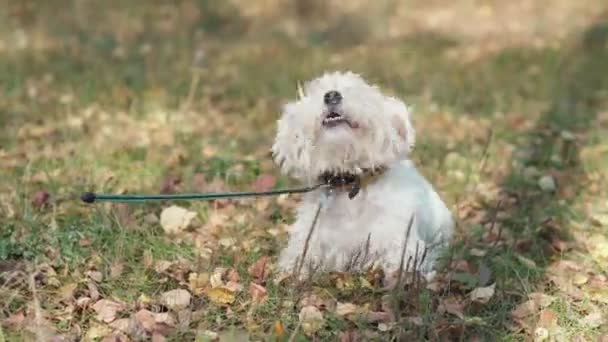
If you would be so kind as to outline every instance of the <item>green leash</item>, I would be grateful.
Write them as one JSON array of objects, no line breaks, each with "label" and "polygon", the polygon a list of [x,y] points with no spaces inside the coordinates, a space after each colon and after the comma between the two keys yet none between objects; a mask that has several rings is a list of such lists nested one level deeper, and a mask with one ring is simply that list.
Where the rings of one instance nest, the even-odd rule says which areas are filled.
[{"label": "green leash", "polygon": [[285,194],[303,193],[310,192],[318,188],[327,184],[322,183],[313,186],[298,188],[265,191],[253,192],[207,193],[179,194],[156,194],[152,195],[140,194],[127,195],[107,194],[99,194],[91,192],[86,192],[81,195],[81,200],[86,203],[93,203],[98,201],[117,202],[140,202],[160,200],[210,200],[232,198],[271,196]]}]

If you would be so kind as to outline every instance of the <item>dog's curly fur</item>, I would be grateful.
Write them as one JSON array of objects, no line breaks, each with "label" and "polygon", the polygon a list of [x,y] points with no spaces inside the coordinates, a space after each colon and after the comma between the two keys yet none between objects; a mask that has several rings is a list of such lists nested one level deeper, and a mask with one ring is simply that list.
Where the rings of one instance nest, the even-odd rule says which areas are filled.
[{"label": "dog's curly fur", "polygon": [[[431,277],[435,261],[441,250],[452,237],[454,224],[450,212],[433,188],[416,169],[408,156],[415,143],[415,131],[410,120],[409,108],[400,100],[383,94],[376,86],[370,85],[360,76],[351,72],[332,72],[311,81],[299,90],[299,99],[285,105],[278,123],[278,132],[272,149],[275,161],[281,166],[283,172],[309,184],[316,182],[323,173],[347,173],[356,175],[380,167],[386,170],[361,188],[360,192],[351,200],[345,192],[338,191],[332,192],[321,211],[313,234],[310,239],[305,263],[314,263],[323,270],[344,270],[352,266],[352,256],[362,249],[387,271],[396,271],[400,265],[402,251],[405,247],[405,257],[414,257],[417,248],[421,259],[424,249],[428,248],[423,264],[417,267],[427,277]],[[297,214],[297,220],[291,228],[288,245],[279,258],[279,266],[284,272],[293,270],[302,254],[323,190],[306,194]],[[324,99],[331,91],[339,93],[340,98],[330,104]],[[413,223],[407,245],[404,246],[404,238],[408,223],[413,216]]]}]

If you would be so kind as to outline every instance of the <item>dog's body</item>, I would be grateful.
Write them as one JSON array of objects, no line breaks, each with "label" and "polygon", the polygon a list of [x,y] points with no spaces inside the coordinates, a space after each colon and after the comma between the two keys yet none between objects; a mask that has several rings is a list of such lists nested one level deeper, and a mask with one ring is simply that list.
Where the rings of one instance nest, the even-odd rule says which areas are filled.
[{"label": "dog's body", "polygon": [[[284,271],[292,271],[304,265],[303,271],[310,270],[310,266],[324,271],[358,269],[368,266],[372,263],[381,265],[388,272],[399,270],[405,245],[404,263],[417,261],[416,269],[428,277],[432,276],[434,263],[442,248],[450,241],[453,230],[453,222],[450,212],[439,196],[407,157],[414,143],[414,130],[410,122],[408,109],[399,99],[382,95],[377,88],[369,85],[354,73],[332,73],[310,82],[304,90],[300,90],[300,99],[286,106],[281,120],[273,149],[276,161],[281,164],[284,171],[310,184],[318,181],[328,174],[344,180],[343,174],[354,181],[328,189],[322,188],[306,195],[298,211],[297,220],[291,229],[288,245],[279,257],[279,267]],[[406,234],[411,220],[412,224],[406,241]],[[308,237],[316,217],[313,233]],[[306,248],[305,259],[301,260]],[[320,202],[322,206],[317,215]]]}]

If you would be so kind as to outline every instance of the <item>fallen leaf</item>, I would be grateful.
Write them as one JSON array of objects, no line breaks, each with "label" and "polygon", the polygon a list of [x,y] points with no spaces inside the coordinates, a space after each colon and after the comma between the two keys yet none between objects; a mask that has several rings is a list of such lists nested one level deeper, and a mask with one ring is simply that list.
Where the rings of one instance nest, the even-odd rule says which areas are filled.
[{"label": "fallen leaf", "polygon": [[163,335],[167,333],[169,329],[175,325],[175,322],[172,316],[168,312],[162,313],[154,313],[148,310],[142,309],[136,313],[133,317],[137,327],[142,329],[148,332],[155,332],[163,334]]},{"label": "fallen leaf", "polygon": [[275,321],[273,326],[274,334],[276,337],[280,338],[284,336],[285,334],[285,329],[281,321],[277,320],[278,321]]},{"label": "fallen leaf", "polygon": [[22,325],[24,323],[25,319],[25,315],[23,311],[20,311],[8,317],[4,322],[9,325],[17,326],[18,327]]},{"label": "fallen leaf", "polygon": [[46,191],[42,190],[37,192],[32,196],[32,205],[37,209],[39,209],[47,205],[50,199],[50,194]]},{"label": "fallen leaf", "polygon": [[134,328],[134,323],[132,319],[130,318],[120,318],[122,319],[117,319],[109,324],[109,326],[113,329],[130,335]]},{"label": "fallen leaf", "polygon": [[488,251],[476,248],[472,248],[470,251],[470,254],[477,257],[482,257],[486,255]]},{"label": "fallen leaf", "polygon": [[177,188],[182,181],[181,177],[174,175],[168,175],[163,181],[160,189],[160,193],[163,194],[168,194],[177,192]]},{"label": "fallen leaf", "polygon": [[207,297],[213,302],[217,304],[232,304],[235,300],[235,292],[223,287],[216,287],[208,290],[207,293]]},{"label": "fallen leaf", "polygon": [[324,321],[323,314],[314,306],[306,306],[301,309],[299,316],[299,320],[301,323],[301,327],[305,334],[309,336],[313,334],[317,331],[322,328],[325,322]]},{"label": "fallen leaf", "polygon": [[488,302],[493,296],[495,292],[495,283],[491,285],[486,287],[480,287],[476,288],[470,293],[470,297],[472,301],[478,302],[484,304]]},{"label": "fallen leaf", "polygon": [[540,177],[538,181],[538,185],[542,191],[547,192],[554,192],[557,188],[557,186],[554,177],[551,175],[545,175],[541,177]]},{"label": "fallen leaf", "polygon": [[222,287],[229,290],[235,293],[241,292],[243,289],[243,285],[240,284],[240,283],[232,281],[229,281]]},{"label": "fallen leaf", "polygon": [[528,301],[522,303],[515,307],[515,309],[511,311],[511,316],[516,319],[523,319],[533,314],[538,310],[538,305],[533,301],[535,300],[526,300]]},{"label": "fallen leaf", "polygon": [[551,305],[555,299],[555,297],[539,292],[535,292],[528,294],[528,298],[533,301],[533,302],[537,307],[541,308],[545,308]]},{"label": "fallen leaf", "polygon": [[114,262],[110,267],[110,273],[109,275],[110,279],[115,279],[121,276],[122,273],[124,269],[124,265],[123,264],[119,262]]},{"label": "fallen leaf", "polygon": [[82,308],[86,308],[88,305],[92,300],[90,297],[81,297],[77,299],[76,302],[77,307]]},{"label": "fallen leaf", "polygon": [[98,283],[102,282],[103,278],[103,274],[101,272],[97,271],[87,271],[85,274],[91,279],[96,282]]},{"label": "fallen leaf", "polygon": [[276,177],[275,177],[271,175],[261,175],[256,179],[252,185],[252,189],[255,191],[268,191],[272,189],[275,185],[276,183]]},{"label": "fallen leaf", "polygon": [[64,285],[57,290],[57,294],[58,294],[60,300],[65,301],[67,301],[73,299],[74,293],[78,285],[79,284],[73,283],[69,283]]},{"label": "fallen leaf", "polygon": [[125,310],[125,305],[121,303],[105,299],[101,299],[95,303],[92,307],[97,314],[97,320],[107,323],[114,321],[118,312]]},{"label": "fallen leaf", "polygon": [[226,269],[221,267],[217,267],[214,271],[210,278],[210,283],[212,288],[223,286],[224,284],[223,278],[226,271]]},{"label": "fallen leaf", "polygon": [[248,268],[248,272],[251,277],[253,277],[255,282],[261,284],[265,283],[269,275],[268,267],[267,266],[270,260],[268,256],[262,256],[253,264]]},{"label": "fallen leaf", "polygon": [[165,233],[170,234],[177,234],[183,231],[189,227],[194,219],[197,215],[196,212],[190,211],[184,208],[174,205],[167,208],[163,209],[160,216],[160,223]]},{"label": "fallen leaf", "polygon": [[100,295],[99,291],[96,285],[93,281],[89,280],[87,282],[87,286],[89,294],[89,296],[93,301],[97,301],[99,299]]},{"label": "fallen leaf", "polygon": [[587,283],[589,279],[588,276],[580,273],[576,273],[578,274],[575,274],[572,281],[573,281],[573,284],[580,286],[585,284]]},{"label": "fallen leaf", "polygon": [[188,285],[190,289],[195,295],[202,295],[209,284],[209,273],[199,273],[193,272],[188,275]]},{"label": "fallen leaf", "polygon": [[121,333],[113,333],[111,334],[106,336],[100,341],[103,342],[129,342],[130,340],[128,337]]},{"label": "fallen leaf", "polygon": [[240,278],[240,277],[237,271],[233,268],[229,268],[226,272],[226,278],[228,281],[239,282]]},{"label": "fallen leaf", "polygon": [[249,293],[255,303],[262,303],[266,300],[267,296],[267,292],[266,288],[260,285],[253,282],[251,282],[250,285],[249,289]]},{"label": "fallen leaf", "polygon": [[387,324],[389,323],[393,323],[394,319],[393,315],[389,313],[380,311],[369,311],[361,314],[360,318],[365,322],[374,324],[375,323],[383,323]]},{"label": "fallen leaf", "polygon": [[595,310],[590,313],[583,318],[582,321],[585,325],[593,329],[594,329],[608,323],[604,318],[602,312],[598,310]]},{"label": "fallen leaf", "polygon": [[550,333],[549,335],[549,331],[545,328],[541,327],[537,327],[534,331],[534,342],[541,342],[546,340],[549,339]]},{"label": "fallen leaf", "polygon": [[154,259],[152,253],[150,249],[148,249],[144,251],[143,256],[143,263],[144,267],[149,268],[153,266],[154,264]]},{"label": "fallen leaf", "polygon": [[438,311],[446,312],[454,315],[461,319],[464,319],[464,303],[460,301],[455,297],[448,297],[439,304]]},{"label": "fallen leaf", "polygon": [[343,317],[359,313],[359,307],[356,305],[352,303],[344,303],[338,302],[336,308],[336,315]]},{"label": "fallen leaf", "polygon": [[198,331],[196,335],[196,341],[210,341],[214,342],[215,341],[219,341],[219,334],[215,332],[208,330],[204,330],[202,331]]},{"label": "fallen leaf", "polygon": [[95,341],[100,339],[103,338],[108,335],[112,332],[110,327],[94,322],[93,322],[87,331],[84,337],[85,342],[86,341]]},{"label": "fallen leaf", "polygon": [[516,257],[521,263],[529,267],[530,268],[535,269],[537,268],[537,264],[532,260],[519,254],[517,254]]},{"label": "fallen leaf", "polygon": [[190,303],[191,298],[191,294],[187,290],[181,289],[176,289],[174,290],[168,291],[162,294],[161,296],[163,304],[173,311],[178,311],[187,307]]},{"label": "fallen leaf", "polygon": [[544,309],[540,312],[539,317],[539,319],[537,325],[538,326],[543,327],[549,330],[549,331],[553,329],[557,325],[558,321],[557,315],[553,310],[549,309]]}]

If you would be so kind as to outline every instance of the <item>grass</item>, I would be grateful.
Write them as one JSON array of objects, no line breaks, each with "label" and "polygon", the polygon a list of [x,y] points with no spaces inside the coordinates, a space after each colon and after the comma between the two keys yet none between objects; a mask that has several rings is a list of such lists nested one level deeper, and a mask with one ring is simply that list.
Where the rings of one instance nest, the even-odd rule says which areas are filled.
[{"label": "grass", "polygon": [[[58,14],[56,2],[5,4],[10,10],[0,15],[0,297],[2,328],[5,340],[26,340],[51,334],[100,340],[109,325],[98,321],[92,303],[102,298],[120,301],[127,305],[117,318],[126,318],[143,308],[156,312],[170,312],[179,323],[160,331],[171,341],[203,339],[205,332],[246,335],[255,340],[287,340],[295,330],[295,340],[334,340],[356,335],[361,339],[472,340],[523,340],[546,328],[552,339],[595,340],[607,332],[602,324],[589,324],[591,314],[599,312],[604,324],[608,316],[606,229],[606,194],[608,99],[607,21],[589,19],[583,28],[573,27],[566,38],[536,36],[528,43],[499,46],[461,34],[417,30],[391,38],[373,36],[371,29],[382,26],[371,17],[368,30],[348,30],[348,19],[341,29],[306,23],[287,7],[282,18],[273,17],[271,9],[251,19],[228,5],[217,7],[207,1],[179,2],[176,6],[91,2],[86,7],[72,1]],[[297,197],[229,202],[193,202],[175,203],[197,213],[197,229],[177,237],[166,236],[157,219],[168,203],[82,206],[73,196],[85,190],[155,192],[168,185],[175,192],[249,189],[260,175],[277,175],[268,155],[280,104],[295,96],[295,83],[329,69],[353,69],[414,105],[419,144],[413,157],[453,209],[459,224],[449,267],[441,274],[438,289],[406,289],[396,312],[398,325],[343,318],[330,307],[336,302],[357,304],[381,312],[386,293],[373,283],[373,274],[337,274],[309,284],[263,283],[268,299],[255,306],[248,286],[255,278],[248,270],[261,256],[269,256],[271,269],[285,240],[284,226],[291,222]],[[229,305],[219,305],[208,295],[195,293],[189,274],[214,275],[219,267],[234,268],[243,288]],[[314,292],[324,317],[324,327],[308,337],[298,322],[299,301],[309,299]],[[180,287],[194,293],[187,312],[175,313],[159,300],[162,293]],[[551,303],[520,318],[514,312],[536,292],[552,297]],[[487,303],[473,303],[467,298],[473,289],[496,283],[496,292]],[[549,175],[558,182],[556,192],[541,191],[538,180]],[[276,187],[290,185],[290,180],[278,176]],[[72,283],[76,288],[64,299],[61,292]],[[100,282],[86,274],[101,271]],[[577,268],[564,268],[564,261],[573,261]],[[168,269],[157,268],[163,260],[171,263]],[[49,200],[40,200],[40,191],[50,194]],[[34,275],[34,291],[27,279]],[[77,301],[89,297],[90,305]]]}]

